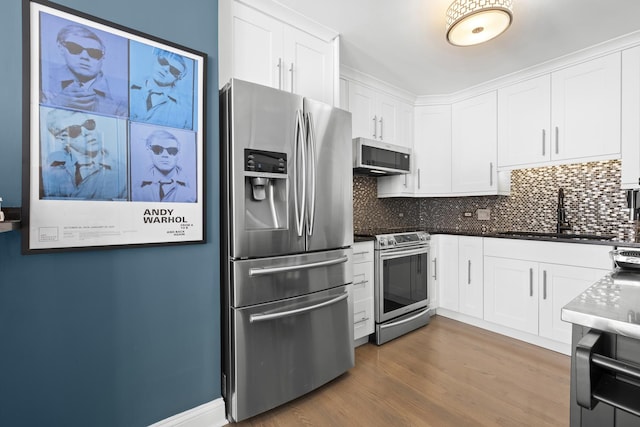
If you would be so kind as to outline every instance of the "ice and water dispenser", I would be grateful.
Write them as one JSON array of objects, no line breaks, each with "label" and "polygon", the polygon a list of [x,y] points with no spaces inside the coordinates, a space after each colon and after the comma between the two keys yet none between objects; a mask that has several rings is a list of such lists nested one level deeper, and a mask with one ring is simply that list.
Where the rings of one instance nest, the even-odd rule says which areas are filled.
[{"label": "ice and water dispenser", "polygon": [[288,193],[287,154],[283,153],[251,149],[244,149],[245,226],[248,230],[271,229],[286,229],[288,222]]}]

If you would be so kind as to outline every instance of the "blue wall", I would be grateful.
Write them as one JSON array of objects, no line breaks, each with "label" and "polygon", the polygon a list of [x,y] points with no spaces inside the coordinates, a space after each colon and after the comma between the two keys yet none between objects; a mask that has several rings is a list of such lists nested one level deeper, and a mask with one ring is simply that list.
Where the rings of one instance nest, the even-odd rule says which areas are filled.
[{"label": "blue wall", "polygon": [[[207,244],[194,245],[123,249],[24,256],[20,254],[21,238],[19,231],[0,233],[0,426],[131,426],[146,425],[220,397],[219,218],[218,143],[217,0],[190,0],[186,2],[171,0],[58,0],[61,4],[208,53],[207,139]],[[21,206],[22,122],[22,49],[21,0],[3,0],[0,15],[0,76],[0,130],[0,197],[4,198],[3,206]]]}]

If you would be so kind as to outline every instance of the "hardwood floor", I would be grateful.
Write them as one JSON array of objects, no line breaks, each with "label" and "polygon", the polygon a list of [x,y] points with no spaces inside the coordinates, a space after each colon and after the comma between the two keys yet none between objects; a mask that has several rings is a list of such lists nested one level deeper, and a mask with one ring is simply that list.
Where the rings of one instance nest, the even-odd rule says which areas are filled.
[{"label": "hardwood floor", "polygon": [[366,344],[356,349],[356,366],[347,373],[321,388],[285,405],[237,424],[241,426],[503,426],[569,426],[569,401],[570,357],[446,318],[435,316],[429,325],[379,347],[373,344]]}]

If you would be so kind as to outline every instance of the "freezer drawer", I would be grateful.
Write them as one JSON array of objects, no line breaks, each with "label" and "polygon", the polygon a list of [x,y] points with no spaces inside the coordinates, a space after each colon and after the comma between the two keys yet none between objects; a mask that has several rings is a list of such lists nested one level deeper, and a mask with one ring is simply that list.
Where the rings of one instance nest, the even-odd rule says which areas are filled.
[{"label": "freezer drawer", "polygon": [[352,260],[352,248],[328,251],[307,253],[296,255],[236,261],[231,261],[231,286],[230,305],[237,308],[299,296],[348,284],[352,282],[353,275]]},{"label": "freezer drawer", "polygon": [[238,421],[268,410],[304,394],[335,378],[354,366],[353,331],[353,314],[348,298],[349,292],[348,285],[288,300],[232,310],[232,327],[235,331],[230,355],[231,373],[227,379],[227,410],[229,418]]}]

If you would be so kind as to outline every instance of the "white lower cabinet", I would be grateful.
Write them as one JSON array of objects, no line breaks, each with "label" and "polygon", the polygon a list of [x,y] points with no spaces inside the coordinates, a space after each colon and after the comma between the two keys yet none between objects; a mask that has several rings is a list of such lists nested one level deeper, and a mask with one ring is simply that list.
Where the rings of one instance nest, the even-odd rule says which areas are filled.
[{"label": "white lower cabinet", "polygon": [[612,246],[580,243],[548,242],[515,239],[448,235],[436,235],[437,250],[434,259],[434,281],[437,288],[437,313],[467,323],[566,354],[570,354],[571,324],[561,321],[561,311],[564,306],[612,270],[612,265],[609,255]]},{"label": "white lower cabinet", "polygon": [[483,239],[479,237],[460,236],[458,242],[459,246],[458,251],[458,267],[459,311],[464,314],[479,318],[483,318]]},{"label": "white lower cabinet", "polygon": [[438,235],[438,257],[435,268],[438,293],[438,307],[482,319],[483,309],[483,276],[482,237],[445,235]]},{"label": "white lower cabinet", "polygon": [[571,324],[561,321],[561,308],[610,271],[609,246],[486,238],[485,243],[484,266],[484,320],[501,326],[535,335],[541,338],[555,341],[568,346],[571,342]]},{"label": "white lower cabinet", "polygon": [[352,286],[353,298],[354,332],[354,340],[359,344],[366,342],[366,337],[374,332],[374,258],[374,241],[366,241],[364,242],[356,242],[353,246],[353,288]]}]

